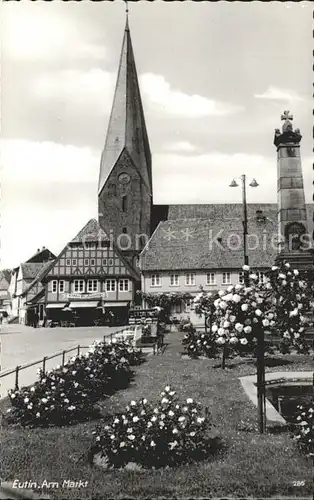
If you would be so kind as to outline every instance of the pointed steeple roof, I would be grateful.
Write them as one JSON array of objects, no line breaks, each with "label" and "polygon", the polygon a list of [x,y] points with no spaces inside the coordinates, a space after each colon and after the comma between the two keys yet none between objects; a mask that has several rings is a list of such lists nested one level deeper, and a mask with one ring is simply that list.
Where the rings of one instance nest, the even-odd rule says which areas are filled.
[{"label": "pointed steeple roof", "polygon": [[123,151],[127,151],[136,169],[152,193],[151,154],[149,144],[141,98],[129,27],[127,18],[123,40],[118,73],[112,108],[108,126],[107,134],[104,149],[102,153],[99,180],[98,193],[101,192],[110,173]]}]

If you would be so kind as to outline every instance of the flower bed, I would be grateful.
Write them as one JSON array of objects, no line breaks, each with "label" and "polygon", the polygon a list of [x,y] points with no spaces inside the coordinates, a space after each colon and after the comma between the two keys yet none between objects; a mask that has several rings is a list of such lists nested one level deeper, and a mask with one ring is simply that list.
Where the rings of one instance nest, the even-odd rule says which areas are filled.
[{"label": "flower bed", "polygon": [[195,402],[192,398],[188,398],[184,404],[179,404],[174,392],[168,385],[161,394],[161,398],[157,405],[151,405],[145,398],[138,401],[131,401],[124,413],[113,416],[107,424],[100,426],[93,432],[94,438],[90,452],[91,459],[97,455],[106,459],[110,467],[123,467],[130,463],[134,463],[149,468],[172,466],[203,458],[211,452],[210,441],[206,439],[206,432],[211,428],[208,408],[203,412],[200,404]]},{"label": "flower bed", "polygon": [[95,414],[94,403],[102,397],[107,396],[119,389],[128,385],[132,375],[131,367],[141,362],[141,351],[124,342],[117,342],[109,345],[104,342],[95,342],[89,349],[87,353],[74,357],[66,364],[46,373],[39,370],[39,380],[31,387],[23,387],[19,390],[9,390],[9,396],[12,407],[8,410],[6,418],[9,423],[31,426],[48,425],[62,425],[84,420]]},{"label": "flower bed", "polygon": [[314,457],[314,402],[306,406],[298,405],[299,414],[297,418],[297,428],[295,433],[294,438],[297,441],[300,448],[307,455]]}]

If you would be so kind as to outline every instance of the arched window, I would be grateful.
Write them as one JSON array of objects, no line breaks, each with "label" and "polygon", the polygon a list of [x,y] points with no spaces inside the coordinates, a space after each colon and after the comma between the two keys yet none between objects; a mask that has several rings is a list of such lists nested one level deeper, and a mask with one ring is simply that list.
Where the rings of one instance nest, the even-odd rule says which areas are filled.
[{"label": "arched window", "polygon": [[127,227],[123,227],[122,232],[123,234],[127,234]]}]

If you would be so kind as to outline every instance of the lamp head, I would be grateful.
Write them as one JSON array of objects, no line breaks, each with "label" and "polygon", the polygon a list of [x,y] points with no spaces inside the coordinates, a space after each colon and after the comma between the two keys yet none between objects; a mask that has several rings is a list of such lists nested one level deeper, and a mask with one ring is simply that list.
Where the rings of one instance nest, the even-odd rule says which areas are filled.
[{"label": "lamp head", "polygon": [[250,187],[258,187],[259,185],[256,180],[257,179],[253,179],[251,183],[250,182]]},{"label": "lamp head", "polygon": [[234,178],[229,186],[230,187],[238,187],[238,185],[235,179]]}]

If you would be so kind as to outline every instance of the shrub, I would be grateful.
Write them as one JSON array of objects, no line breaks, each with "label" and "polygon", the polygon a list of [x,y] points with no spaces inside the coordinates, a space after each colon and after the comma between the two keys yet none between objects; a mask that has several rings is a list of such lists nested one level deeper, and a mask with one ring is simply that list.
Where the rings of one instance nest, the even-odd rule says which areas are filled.
[{"label": "shrub", "polygon": [[202,458],[211,451],[209,443],[206,439],[206,433],[210,428],[210,415],[207,407],[203,413],[199,403],[196,403],[189,397],[184,404],[179,404],[173,390],[168,385],[161,394],[160,400],[156,406],[151,404],[145,399],[138,401],[131,401],[123,414],[114,415],[106,425],[98,426],[94,432],[94,436],[89,455],[91,460],[97,454],[106,459],[110,467],[122,467],[131,462],[150,468],[172,466]]},{"label": "shrub", "polygon": [[131,367],[139,363],[141,359],[141,351],[124,342],[118,342],[110,344],[103,342],[97,342],[90,347],[87,353],[74,357],[66,364],[46,373],[39,370],[39,380],[31,387],[24,387],[19,390],[8,391],[12,407],[7,414],[7,421],[11,423],[20,424],[24,426],[53,425],[62,425],[83,420],[96,414],[94,405],[97,400],[112,393],[117,390],[128,385],[132,375]]},{"label": "shrub", "polygon": [[200,356],[205,356],[209,358],[216,358],[218,353],[218,347],[213,336],[209,334],[191,331],[184,335],[182,343],[187,354],[192,358],[197,358]]},{"label": "shrub", "polygon": [[308,455],[314,456],[314,404],[313,402],[305,406],[298,405],[299,414],[297,417],[297,428],[295,433],[294,438],[298,443],[300,449]]}]

